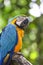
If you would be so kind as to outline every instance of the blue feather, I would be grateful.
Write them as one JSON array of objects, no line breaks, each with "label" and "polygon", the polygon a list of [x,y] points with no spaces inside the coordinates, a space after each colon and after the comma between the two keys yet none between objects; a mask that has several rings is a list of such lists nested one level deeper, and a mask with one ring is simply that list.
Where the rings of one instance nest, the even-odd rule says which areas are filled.
[{"label": "blue feather", "polygon": [[16,27],[14,25],[10,24],[8,24],[5,29],[2,33],[1,38],[1,55],[2,59],[6,56],[8,52],[12,51],[13,48],[14,50],[14,48],[17,43],[17,36]]}]

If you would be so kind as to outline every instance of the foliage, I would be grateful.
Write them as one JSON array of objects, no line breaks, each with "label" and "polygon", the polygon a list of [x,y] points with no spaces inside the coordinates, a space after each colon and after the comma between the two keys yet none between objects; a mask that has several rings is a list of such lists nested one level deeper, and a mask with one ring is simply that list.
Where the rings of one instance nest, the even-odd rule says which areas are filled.
[{"label": "foliage", "polygon": [[[25,30],[25,35],[23,39],[23,46],[21,51],[28,60],[30,60],[30,62],[34,65],[43,65],[43,15],[42,15],[39,17],[38,18],[34,17],[30,14],[29,13],[29,8],[30,10],[29,3],[32,1],[30,0],[0,0],[0,33],[1,33],[3,28],[7,25],[9,18],[19,15],[26,15],[34,18],[33,19],[33,20],[28,26]],[[35,3],[38,3],[38,5],[41,3],[39,1],[41,0],[39,0]]]}]

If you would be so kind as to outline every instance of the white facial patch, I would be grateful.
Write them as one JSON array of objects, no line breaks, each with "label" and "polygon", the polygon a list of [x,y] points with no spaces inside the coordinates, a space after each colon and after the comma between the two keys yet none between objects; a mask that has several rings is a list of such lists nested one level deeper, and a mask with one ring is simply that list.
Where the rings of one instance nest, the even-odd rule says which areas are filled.
[{"label": "white facial patch", "polygon": [[19,16],[17,19],[16,24],[20,26],[22,22],[27,18],[25,17]]},{"label": "white facial patch", "polygon": [[20,22],[18,21],[15,23],[20,26],[20,25],[22,22],[21,20]]}]

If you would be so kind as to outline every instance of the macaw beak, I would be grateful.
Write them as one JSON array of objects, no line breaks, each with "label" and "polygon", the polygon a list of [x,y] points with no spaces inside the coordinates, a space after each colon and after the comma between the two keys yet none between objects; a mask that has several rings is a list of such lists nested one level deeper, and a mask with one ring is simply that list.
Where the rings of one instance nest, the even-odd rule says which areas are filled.
[{"label": "macaw beak", "polygon": [[23,29],[25,29],[28,25],[30,22],[29,17],[26,17],[24,21],[21,23],[20,27]]}]

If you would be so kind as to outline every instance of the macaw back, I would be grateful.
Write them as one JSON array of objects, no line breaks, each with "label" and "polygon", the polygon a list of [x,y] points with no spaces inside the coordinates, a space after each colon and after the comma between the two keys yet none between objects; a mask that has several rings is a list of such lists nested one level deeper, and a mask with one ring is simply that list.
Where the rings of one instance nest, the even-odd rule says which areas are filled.
[{"label": "macaw back", "polygon": [[[1,58],[0,61],[1,61],[7,54],[8,53],[12,51],[17,43],[17,32],[16,32],[16,27],[13,25],[12,24],[8,24],[2,33],[1,35],[0,44],[1,44],[1,46],[0,49],[2,50],[0,51],[0,56],[1,56]],[[2,64],[0,64],[0,65],[2,65]],[[0,62],[1,63],[1,62]]]}]

